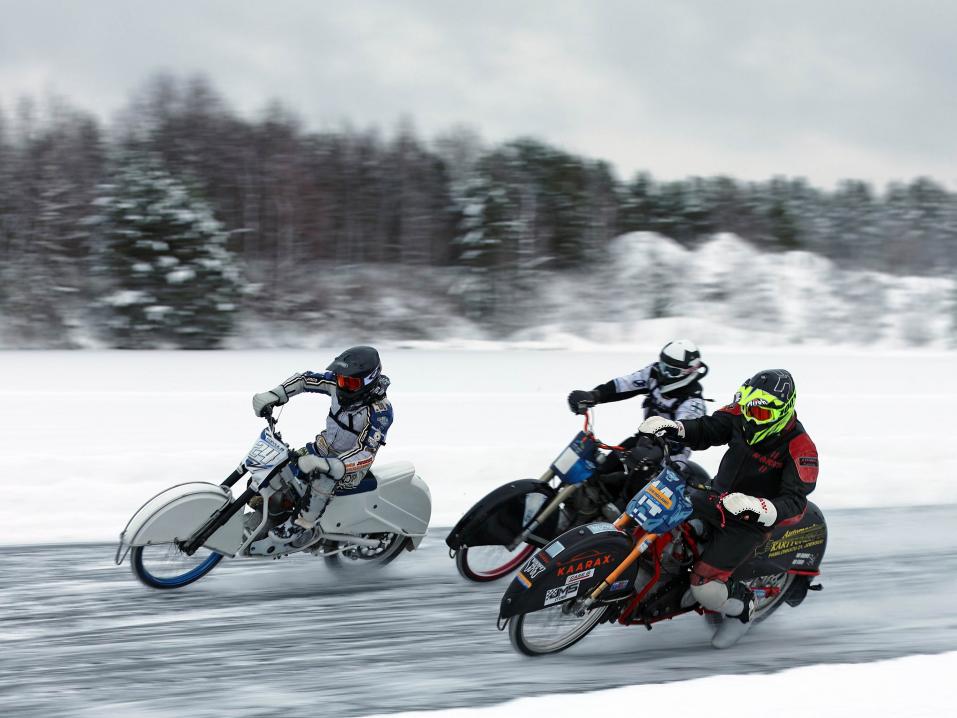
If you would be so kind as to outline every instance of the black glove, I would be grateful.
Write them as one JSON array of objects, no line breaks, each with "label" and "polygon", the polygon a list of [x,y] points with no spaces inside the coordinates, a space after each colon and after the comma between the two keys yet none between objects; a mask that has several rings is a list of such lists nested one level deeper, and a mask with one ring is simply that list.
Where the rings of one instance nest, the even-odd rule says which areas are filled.
[{"label": "black glove", "polygon": [[575,390],[570,392],[567,398],[570,410],[576,414],[584,414],[587,408],[594,406],[597,402],[597,398],[593,391]]}]

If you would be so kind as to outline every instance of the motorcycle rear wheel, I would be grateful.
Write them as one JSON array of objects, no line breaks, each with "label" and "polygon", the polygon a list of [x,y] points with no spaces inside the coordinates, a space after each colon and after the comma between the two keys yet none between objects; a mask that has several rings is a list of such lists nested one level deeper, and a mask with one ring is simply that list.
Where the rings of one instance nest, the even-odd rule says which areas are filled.
[{"label": "motorcycle rear wheel", "polygon": [[516,616],[511,619],[508,626],[510,641],[515,649],[528,656],[538,656],[556,653],[567,649],[588,635],[601,621],[610,607],[606,605],[598,605],[581,618],[567,611],[570,604],[566,602],[537,611]]},{"label": "motorcycle rear wheel", "polygon": [[[365,538],[380,539],[380,546],[374,548],[357,546],[353,546],[342,551],[324,557],[327,566],[337,570],[350,570],[361,568],[381,567],[390,563],[397,558],[406,547],[411,544],[413,538],[394,533],[361,535]],[[326,542],[323,547],[324,552],[339,549],[343,544],[348,545],[347,542]]]},{"label": "motorcycle rear wheel", "polygon": [[455,557],[456,567],[462,577],[474,582],[490,582],[511,574],[528,559],[535,550],[535,546],[528,544],[523,544],[510,553],[505,546],[483,546],[465,547],[458,550]]},{"label": "motorcycle rear wheel", "polygon": [[178,545],[173,543],[132,547],[131,562],[132,570],[137,579],[149,587],[159,589],[171,589],[183,587],[208,574],[222,559],[223,555],[201,547],[191,556],[184,553]]}]

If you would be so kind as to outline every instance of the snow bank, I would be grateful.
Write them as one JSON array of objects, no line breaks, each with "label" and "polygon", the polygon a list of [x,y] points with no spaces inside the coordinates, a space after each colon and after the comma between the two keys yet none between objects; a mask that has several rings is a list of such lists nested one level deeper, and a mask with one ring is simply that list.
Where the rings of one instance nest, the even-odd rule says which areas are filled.
[{"label": "snow bank", "polygon": [[[173,484],[188,481],[221,481],[243,456],[264,424],[251,413],[251,394],[272,387],[297,370],[322,369],[342,346],[312,351],[180,352],[0,352],[0,394],[7,404],[0,418],[1,487],[0,544],[115,540],[131,514],[149,497]],[[547,351],[486,345],[484,350],[399,349],[383,351],[385,373],[391,377],[395,422],[377,462],[410,459],[430,486],[434,504],[432,526],[451,526],[479,497],[510,479],[540,475],[582,423],[566,409],[565,397],[572,388],[588,388],[646,364],[660,349],[659,338],[641,347],[582,351]],[[740,382],[761,368],[788,367],[797,379],[799,416],[820,448],[822,473],[814,499],[823,508],[910,505],[957,501],[957,457],[939,427],[949,427],[957,390],[954,353],[923,351],[875,352],[758,346],[745,352],[701,345],[712,370],[704,386],[713,410],[730,399]],[[281,414],[280,428],[289,442],[301,446],[323,427],[328,404],[320,394],[296,397]],[[610,443],[633,433],[642,415],[640,399],[598,407],[597,434]],[[713,473],[722,454],[718,448],[699,453],[697,459]]]},{"label": "snow bank", "polygon": [[[557,718],[598,713],[613,715],[688,715],[680,706],[697,705],[700,713],[708,718],[739,718],[743,715],[765,714],[780,718],[846,718],[850,716],[868,716],[872,718],[938,718],[953,711],[954,691],[946,687],[957,669],[957,652],[928,656],[922,655],[871,663],[814,665],[770,674],[728,675],[663,684],[644,684],[588,693],[564,694],[525,698],[483,708],[389,713],[389,718],[502,718],[534,716]],[[560,686],[560,676],[556,676],[556,685]]]}]

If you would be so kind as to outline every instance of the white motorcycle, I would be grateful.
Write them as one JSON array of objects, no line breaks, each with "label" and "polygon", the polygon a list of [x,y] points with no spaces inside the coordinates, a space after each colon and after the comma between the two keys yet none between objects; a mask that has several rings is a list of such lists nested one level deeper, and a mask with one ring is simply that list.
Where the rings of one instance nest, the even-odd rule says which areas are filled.
[{"label": "white motorcycle", "polygon": [[[267,413],[267,425],[239,467],[220,486],[199,481],[175,485],[152,498],[135,513],[121,534],[115,560],[119,566],[129,552],[134,575],[147,586],[160,589],[181,588],[208,574],[224,557],[277,557],[305,550],[336,566],[384,565],[394,560],[404,549],[411,551],[418,547],[426,533],[431,516],[431,492],[409,461],[374,467],[356,487],[337,491],[321,518],[313,535],[299,546],[280,547],[265,539],[270,528],[285,521],[297,511],[307,491],[307,483],[295,477],[289,465],[294,454],[276,429],[276,421]],[[235,500],[230,489],[248,472],[250,476],[248,488]]]}]

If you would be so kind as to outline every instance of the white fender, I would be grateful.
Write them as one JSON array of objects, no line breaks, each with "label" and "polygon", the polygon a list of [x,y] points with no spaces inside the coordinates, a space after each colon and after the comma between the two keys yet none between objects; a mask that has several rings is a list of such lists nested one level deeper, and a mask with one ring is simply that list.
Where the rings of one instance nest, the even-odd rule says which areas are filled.
[{"label": "white fender", "polygon": [[395,532],[412,537],[413,546],[418,547],[427,530],[431,515],[431,495],[426,483],[417,475],[413,463],[405,461],[377,466],[372,470],[378,484],[376,490],[362,493],[334,497],[320,521],[321,529],[327,533],[353,533],[357,534]]},{"label": "white fender", "polygon": [[[203,482],[191,482],[174,486],[158,494],[141,507],[133,516],[120,536],[121,546],[131,547],[167,543],[188,538],[216,512],[232,499],[231,493],[220,486]],[[232,556],[242,542],[242,513],[238,512],[203,544],[210,549]]]}]

